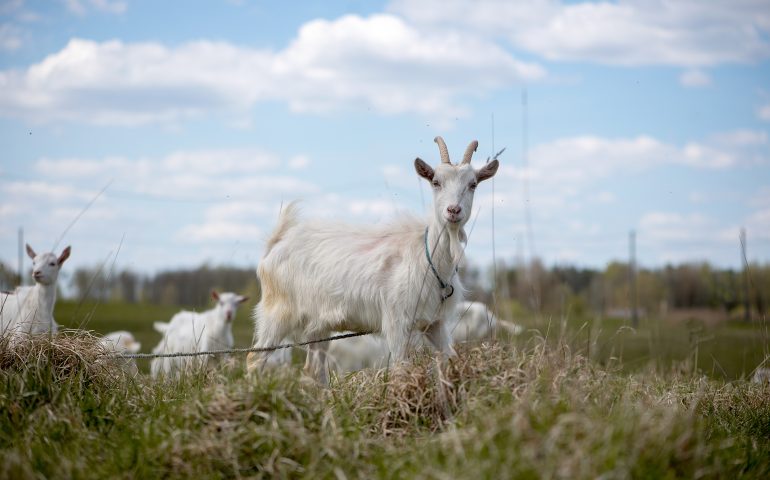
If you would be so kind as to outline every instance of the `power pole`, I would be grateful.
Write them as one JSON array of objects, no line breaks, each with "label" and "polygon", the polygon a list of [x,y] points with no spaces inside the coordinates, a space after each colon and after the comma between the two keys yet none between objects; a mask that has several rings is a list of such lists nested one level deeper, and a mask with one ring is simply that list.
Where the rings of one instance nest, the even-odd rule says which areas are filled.
[{"label": "power pole", "polygon": [[638,301],[636,277],[636,238],[635,231],[631,230],[629,233],[629,279],[631,311],[632,325],[634,328],[638,328]]},{"label": "power pole", "polygon": [[522,91],[521,101],[522,111],[522,160],[523,168],[525,173],[523,177],[523,196],[525,219],[526,235],[529,257],[529,266],[528,279],[530,286],[530,300],[533,308],[539,315],[541,306],[540,277],[540,272],[535,270],[535,260],[537,256],[534,239],[531,210],[529,184],[529,158],[528,137],[529,133],[528,110],[528,95],[526,87]]},{"label": "power pole", "polygon": [[750,299],[749,276],[749,265],[748,267],[746,248],[747,250],[747,241],[745,228],[741,228],[740,235],[741,255],[744,272],[744,322],[750,322]]},{"label": "power pole", "polygon": [[23,231],[23,227],[20,227],[18,231],[18,275],[19,279],[18,284],[20,286],[24,284],[23,262],[24,256],[24,246]]}]

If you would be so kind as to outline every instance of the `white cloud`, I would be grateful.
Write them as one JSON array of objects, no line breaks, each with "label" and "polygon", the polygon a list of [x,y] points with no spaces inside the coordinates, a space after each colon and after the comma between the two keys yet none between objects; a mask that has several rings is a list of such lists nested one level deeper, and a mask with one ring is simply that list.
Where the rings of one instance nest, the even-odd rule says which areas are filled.
[{"label": "white cloud", "polygon": [[[257,256],[262,242],[273,226],[281,204],[302,197],[305,217],[371,223],[382,222],[407,213],[422,213],[417,178],[409,163],[380,166],[385,182],[374,182],[373,188],[347,190],[316,183],[311,171],[290,169],[292,156],[284,158],[258,148],[171,152],[157,157],[51,158],[42,158],[35,164],[34,181],[0,181],[0,230],[6,238],[14,238],[18,224],[49,245],[107,181],[114,180],[105,193],[78,222],[65,240],[77,245],[80,260],[106,254],[105,248],[114,249],[124,232],[132,252],[149,252],[149,248],[182,249],[174,252],[173,262],[196,263],[204,251],[213,258],[222,258],[221,247],[244,249]],[[637,226],[641,251],[664,251],[654,262],[718,257],[734,240],[736,228],[745,225],[756,239],[768,220],[768,193],[764,190],[718,201],[739,204],[736,219],[712,218],[707,206],[691,202],[700,200],[689,193],[706,187],[689,183],[687,169],[699,169],[697,178],[733,179],[733,171],[762,172],[752,157],[755,151],[765,149],[767,140],[760,131],[732,131],[684,144],[672,144],[653,137],[607,138],[586,135],[559,139],[532,147],[528,170],[522,170],[513,159],[503,156],[493,195],[490,182],[484,182],[477,191],[473,213],[480,212],[468,255],[483,262],[491,255],[491,221],[493,205],[496,224],[496,254],[511,257],[520,249],[530,251],[526,230],[523,180],[529,180],[529,197],[537,251],[549,262],[559,259],[591,263],[624,254],[626,229]],[[623,192],[628,184],[652,195],[660,191],[658,181],[676,193],[670,198],[642,197],[652,205],[639,213],[638,192]],[[157,265],[170,260],[146,253]],[[727,170],[724,160],[746,168]],[[137,253],[139,263],[146,260]],[[424,200],[430,201],[429,189]]]},{"label": "white cloud", "polygon": [[380,170],[387,185],[391,187],[395,187],[401,189],[415,189],[423,180],[416,176],[414,168],[407,164],[386,164],[381,167]]},{"label": "white cloud", "polygon": [[[293,73],[285,76],[286,88],[283,94],[291,93],[288,100],[292,108],[299,111],[325,111],[333,105],[363,102],[384,113],[415,112],[425,114],[443,113],[449,115],[459,113],[450,100],[457,95],[488,91],[516,81],[540,79],[545,75],[541,67],[517,61],[504,50],[493,43],[474,36],[455,34],[426,34],[393,15],[376,15],[366,18],[349,15],[334,21],[316,20],[307,23],[300,30],[298,36],[277,58],[276,67],[279,72]],[[319,87],[325,93],[319,96]]]},{"label": "white cloud", "polygon": [[712,81],[710,76],[701,70],[695,69],[691,69],[693,70],[688,70],[682,73],[679,78],[681,84],[686,87],[703,87],[711,85]]},{"label": "white cloud", "polygon": [[154,122],[172,122],[215,112],[244,118],[258,101],[284,100],[292,110],[300,112],[326,112],[335,110],[371,108],[383,114],[417,113],[423,115],[450,117],[464,113],[462,98],[479,96],[517,81],[542,79],[546,72],[537,65],[519,61],[494,43],[469,35],[424,33],[392,15],[375,15],[365,18],[349,15],[333,21],[314,20],[301,27],[296,38],[282,51],[263,50],[204,40],[168,47],[158,43],[96,42],[74,38],[61,50],[24,70],[7,70],[0,72],[0,114],[40,121],[72,120],[96,124],[133,125]]},{"label": "white cloud", "polygon": [[0,24],[0,50],[10,52],[17,50],[23,45],[21,29],[11,24],[6,23],[4,24]]},{"label": "white cloud", "polygon": [[69,185],[64,185],[46,180],[35,180],[33,181],[12,181],[4,184],[0,187],[6,200],[10,203],[14,203],[15,198],[22,197],[26,199],[44,200],[56,203],[66,201],[79,201],[90,200],[96,193],[95,191],[87,192]]},{"label": "white cloud", "polygon": [[747,231],[748,243],[753,239],[755,240],[770,241],[770,206],[751,213],[746,220],[745,224]]},{"label": "white cloud", "polygon": [[[515,241],[527,243],[524,180],[529,184],[529,211],[533,220],[535,242],[539,251],[550,263],[558,252],[579,252],[575,259],[604,258],[625,254],[625,230],[636,225],[640,236],[640,250],[656,256],[648,261],[659,263],[709,258],[721,264],[730,264],[731,260],[721,253],[733,240],[726,240],[723,231],[734,221],[710,216],[706,205],[691,202],[701,200],[691,195],[695,182],[709,177],[726,179],[749,172],[759,172],[769,162],[763,133],[756,131],[732,131],[682,144],[668,143],[654,137],[608,138],[593,136],[567,137],[535,145],[529,151],[529,169],[507,162],[505,156],[495,181],[495,215],[498,228],[497,239],[506,238],[498,248],[499,252],[511,253]],[[487,184],[478,189],[474,206],[490,215],[493,197]],[[469,247],[475,252],[490,248],[490,241],[483,236]],[[637,211],[647,202],[660,206],[662,211],[646,213]],[[670,199],[654,197],[661,191],[662,182],[673,192]],[[628,186],[648,193],[639,198],[640,192],[622,190]],[[757,158],[757,152],[763,149],[765,153]],[[720,202],[734,200],[721,198]]]},{"label": "white cloud", "polygon": [[5,0],[0,3],[0,15],[8,15],[14,13],[22,8],[24,4],[24,0]]},{"label": "white cloud", "polygon": [[390,9],[417,23],[440,28],[454,28],[505,37],[512,45],[552,60],[569,61],[587,61],[616,65],[669,65],[689,67],[699,67],[738,62],[745,63],[762,60],[770,57],[770,45],[767,35],[770,30],[770,12],[764,0],[711,1],[690,0],[671,2],[664,0],[621,0],[617,2],[593,2],[565,3],[553,0],[538,0],[534,2],[511,2],[504,0],[483,0],[472,2],[460,0],[438,0],[417,2],[394,0]]},{"label": "white cloud", "polygon": [[748,204],[754,207],[759,207],[770,208],[770,186],[764,186],[751,197]]},{"label": "white cloud", "polygon": [[611,192],[605,191],[601,191],[593,195],[593,200],[598,203],[605,204],[611,204],[616,202],[617,198],[615,194]]},{"label": "white cloud", "polygon": [[288,160],[288,165],[290,169],[297,170],[301,170],[307,168],[310,164],[310,158],[306,155],[297,155]]},{"label": "white cloud", "polygon": [[354,200],[348,203],[347,208],[350,213],[359,216],[364,216],[378,218],[388,218],[393,216],[397,212],[404,209],[404,207],[396,202],[382,199],[374,199],[372,200]]},{"label": "white cloud", "polygon": [[[684,165],[701,169],[723,169],[739,165],[767,164],[770,160],[766,152],[761,153],[767,142],[767,136],[764,132],[752,131],[735,131],[721,134],[700,142],[689,142],[681,146],[664,143],[648,135],[631,138],[611,139],[595,136],[569,137],[534,146],[530,152],[530,182],[544,179],[550,182],[584,184],[622,172],[629,174],[664,165]],[[506,167],[502,169],[503,175],[523,175],[522,171]]]},{"label": "white cloud", "polygon": [[218,245],[223,242],[242,241],[259,242],[282,201],[305,195],[311,197],[320,191],[315,184],[300,177],[283,173],[283,162],[277,155],[255,148],[171,152],[165,156],[140,158],[108,157],[97,159],[63,158],[42,158],[35,163],[34,170],[40,180],[0,183],[0,195],[8,204],[20,207],[0,210],[3,224],[24,225],[37,232],[47,232],[47,237],[57,237],[65,227],[97,193],[97,189],[110,182],[105,193],[78,222],[78,229],[95,234],[105,241],[115,241],[116,232],[128,232],[133,242],[145,235],[147,228],[152,228],[154,239],[164,231],[169,238],[197,245]]},{"label": "white cloud", "polygon": [[301,192],[314,191],[312,185],[291,177],[266,173],[279,167],[281,163],[278,157],[261,149],[215,149],[192,151],[176,151],[159,158],[142,158],[108,157],[97,159],[64,158],[60,159],[42,158],[35,163],[35,169],[38,173],[57,178],[73,180],[87,180],[91,183],[100,185],[115,179],[115,188],[128,185],[133,192],[180,200],[218,198],[225,195],[259,195],[264,192],[290,191],[294,189]]},{"label": "white cloud", "polygon": [[768,144],[768,135],[766,131],[746,130],[737,130],[713,135],[713,141],[722,146],[729,147],[748,147],[763,146]]},{"label": "white cloud", "polygon": [[127,2],[121,1],[99,0],[66,0],[65,4],[68,11],[79,16],[83,16],[87,14],[90,9],[103,13],[114,14],[122,14],[126,12],[127,8]]},{"label": "white cloud", "polygon": [[251,224],[236,222],[210,220],[201,224],[189,225],[181,229],[177,237],[181,241],[197,243],[204,242],[225,242],[240,241],[246,239],[254,240],[263,236],[263,231],[258,226]]},{"label": "white cloud", "polygon": [[770,104],[767,104],[762,106],[757,109],[757,117],[762,120],[765,121],[770,121]]},{"label": "white cloud", "polygon": [[688,242],[704,238],[704,235],[712,236],[717,229],[717,223],[712,219],[702,214],[684,214],[672,212],[651,212],[642,216],[638,224],[639,231],[646,239],[659,242]]},{"label": "white cloud", "polygon": [[199,174],[221,174],[253,172],[258,172],[277,167],[280,163],[277,157],[259,150],[247,149],[225,149],[223,150],[208,150],[175,152],[165,157],[162,162],[163,168],[169,171],[193,171]]}]

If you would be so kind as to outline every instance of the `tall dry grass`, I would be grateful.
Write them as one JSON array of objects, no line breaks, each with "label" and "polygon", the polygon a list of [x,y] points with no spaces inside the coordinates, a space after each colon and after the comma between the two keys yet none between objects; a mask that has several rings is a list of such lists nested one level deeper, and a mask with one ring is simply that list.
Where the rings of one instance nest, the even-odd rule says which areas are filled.
[{"label": "tall dry grass", "polygon": [[71,333],[18,345],[0,344],[0,478],[138,478],[242,477],[269,478],[681,478],[741,476],[760,479],[770,474],[770,388],[745,382],[726,383],[707,379],[685,368],[625,375],[619,367],[601,366],[574,351],[567,341],[552,344],[539,337],[522,344],[492,343],[463,346],[458,357],[442,365],[431,354],[416,354],[414,362],[380,371],[364,371],[333,380],[328,390],[302,378],[296,368],[269,370],[248,377],[239,362],[230,368],[194,372],[177,381],[161,382],[122,374],[118,364],[105,360],[93,337]]}]

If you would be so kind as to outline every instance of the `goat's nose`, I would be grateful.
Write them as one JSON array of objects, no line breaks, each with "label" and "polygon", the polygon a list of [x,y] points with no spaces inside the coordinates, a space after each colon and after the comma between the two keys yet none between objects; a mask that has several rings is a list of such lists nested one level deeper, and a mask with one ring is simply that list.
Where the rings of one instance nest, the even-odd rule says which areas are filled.
[{"label": "goat's nose", "polygon": [[447,210],[449,213],[457,215],[458,214],[462,211],[462,209],[460,205],[451,205],[447,207]]}]

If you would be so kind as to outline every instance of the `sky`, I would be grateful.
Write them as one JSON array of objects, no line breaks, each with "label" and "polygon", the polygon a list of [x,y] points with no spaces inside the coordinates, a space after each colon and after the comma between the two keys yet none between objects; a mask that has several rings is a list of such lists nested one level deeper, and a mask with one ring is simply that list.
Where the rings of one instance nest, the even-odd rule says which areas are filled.
[{"label": "sky", "polygon": [[442,135],[455,162],[474,138],[481,143],[473,161],[477,167],[504,146],[497,175],[477,188],[466,253],[469,261],[483,267],[496,258],[509,264],[538,256],[547,264],[599,268],[629,258],[629,232],[635,231],[637,260],[642,267],[705,261],[720,267],[740,268],[739,231],[746,228],[748,261],[770,263],[770,0],[620,0],[612,2],[475,0],[311,1],[229,1],[169,2],[121,0],[0,1],[0,263],[17,267],[19,230],[37,251],[73,249],[67,268],[104,265],[147,273],[205,264],[255,268],[282,204],[300,198],[305,216],[367,224],[385,222],[400,215],[428,213],[432,190],[413,170],[415,156],[436,165],[440,159],[433,137]]}]

